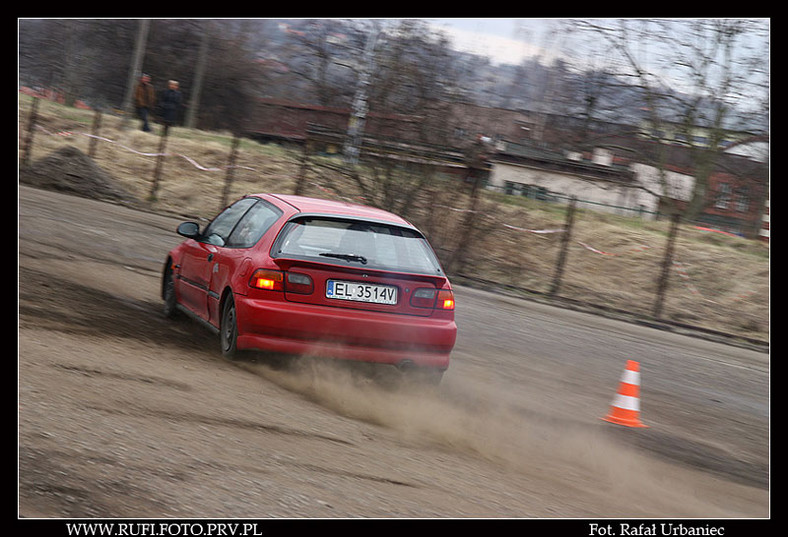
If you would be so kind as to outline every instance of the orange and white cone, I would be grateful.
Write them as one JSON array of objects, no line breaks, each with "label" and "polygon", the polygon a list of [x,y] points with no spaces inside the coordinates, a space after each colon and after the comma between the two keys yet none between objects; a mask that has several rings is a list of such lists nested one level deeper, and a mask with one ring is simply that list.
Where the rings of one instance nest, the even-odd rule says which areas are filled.
[{"label": "orange and white cone", "polygon": [[640,421],[639,395],[640,389],[640,367],[638,362],[629,360],[621,380],[617,394],[612,403],[608,415],[603,419],[609,422],[630,427],[649,427]]}]

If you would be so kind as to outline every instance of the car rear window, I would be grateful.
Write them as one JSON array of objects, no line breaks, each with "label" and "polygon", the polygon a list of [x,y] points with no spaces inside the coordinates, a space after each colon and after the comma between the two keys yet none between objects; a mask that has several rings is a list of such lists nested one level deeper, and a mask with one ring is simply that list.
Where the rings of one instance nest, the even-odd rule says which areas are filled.
[{"label": "car rear window", "polygon": [[274,248],[274,257],[288,257],[337,264],[402,272],[428,274],[442,274],[441,267],[432,249],[424,237],[415,230],[394,225],[365,221],[318,217],[308,217],[289,222],[285,227]]}]

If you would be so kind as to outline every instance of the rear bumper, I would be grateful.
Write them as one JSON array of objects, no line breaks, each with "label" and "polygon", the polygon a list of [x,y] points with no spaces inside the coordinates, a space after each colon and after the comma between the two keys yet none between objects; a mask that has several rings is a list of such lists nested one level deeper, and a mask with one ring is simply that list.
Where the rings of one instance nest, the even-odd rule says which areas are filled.
[{"label": "rear bumper", "polygon": [[448,368],[450,353],[455,344],[457,327],[453,319],[399,315],[278,301],[259,300],[236,295],[236,303],[239,333],[238,349],[254,349],[293,354],[304,354],[367,362],[397,365],[407,361],[419,366],[443,369]]}]

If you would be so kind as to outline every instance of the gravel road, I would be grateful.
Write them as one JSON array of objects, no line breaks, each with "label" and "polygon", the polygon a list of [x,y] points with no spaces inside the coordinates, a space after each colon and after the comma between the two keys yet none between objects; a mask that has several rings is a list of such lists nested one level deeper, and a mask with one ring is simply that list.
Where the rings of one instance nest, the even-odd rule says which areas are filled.
[{"label": "gravel road", "polygon": [[[391,389],[379,385],[345,364],[301,358],[282,361],[254,355],[237,363],[221,358],[216,337],[188,319],[165,320],[159,295],[159,272],[167,250],[181,239],[174,233],[178,219],[87,199],[19,187],[18,443],[19,516],[43,518],[529,518],[606,517],[733,518],[769,517],[769,354],[463,287],[457,289],[459,337],[452,364],[439,389]],[[641,363],[641,417],[648,429],[625,428],[603,421],[629,359]]]}]

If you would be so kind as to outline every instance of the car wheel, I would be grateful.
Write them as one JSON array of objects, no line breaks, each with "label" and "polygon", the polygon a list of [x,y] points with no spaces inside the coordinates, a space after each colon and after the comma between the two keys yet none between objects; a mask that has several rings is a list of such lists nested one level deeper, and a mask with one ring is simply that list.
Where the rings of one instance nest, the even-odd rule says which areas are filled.
[{"label": "car wheel", "polygon": [[238,334],[236,316],[236,308],[231,294],[225,301],[222,310],[220,330],[220,342],[222,355],[231,359],[236,357],[238,353],[237,346],[237,340]]},{"label": "car wheel", "polygon": [[175,317],[177,310],[177,305],[173,274],[171,270],[167,268],[164,273],[162,287],[162,296],[164,303],[164,307],[163,311],[166,318],[171,318]]}]

